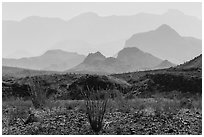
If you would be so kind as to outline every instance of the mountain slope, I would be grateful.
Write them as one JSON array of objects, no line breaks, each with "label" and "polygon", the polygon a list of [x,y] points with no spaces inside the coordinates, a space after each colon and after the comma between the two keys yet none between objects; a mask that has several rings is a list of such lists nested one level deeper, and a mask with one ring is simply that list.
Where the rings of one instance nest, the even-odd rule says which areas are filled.
[{"label": "mountain slope", "polygon": [[106,74],[111,73],[115,73],[122,72],[126,71],[128,67],[124,64],[115,58],[111,57],[107,58],[99,52],[95,52],[97,53],[91,53],[86,57],[82,63],[67,71],[73,72],[90,73]]},{"label": "mountain slope", "polygon": [[202,70],[202,54],[189,61],[183,64],[179,65],[174,68],[178,69],[184,69],[182,70],[191,69],[197,69]]},{"label": "mountain slope", "polygon": [[80,63],[83,61],[84,57],[83,55],[80,55],[76,53],[61,51],[63,50],[49,50],[42,55],[40,56],[27,58],[15,59],[9,59],[3,58],[2,63],[5,66],[17,67],[24,68],[40,70],[45,70],[60,71],[67,70],[65,69],[71,68]]},{"label": "mountain slope", "polygon": [[154,69],[163,69],[172,67],[176,66],[176,65],[172,63],[167,60],[162,61],[159,65],[158,64],[155,68],[154,66]]},{"label": "mountain slope", "polygon": [[117,58],[111,57],[106,58],[106,57],[99,52],[89,54],[84,60],[82,63],[73,68],[67,71],[76,72],[81,72],[88,73],[86,72],[101,73],[122,73],[130,71],[135,71],[147,69],[150,69],[155,66],[162,62],[162,60],[148,53],[144,53],[144,52],[135,47],[131,47],[133,48],[125,48],[121,50],[118,54]]},{"label": "mountain slope", "polygon": [[149,69],[157,65],[162,62],[162,60],[148,53],[146,53],[135,47],[127,47],[129,48],[125,48],[120,51],[119,52],[117,58],[120,61],[129,66],[128,72],[129,71],[133,71],[140,70]]},{"label": "mountain slope", "polygon": [[178,64],[183,62],[189,60],[202,52],[202,42],[201,40],[190,37],[183,37],[178,34],[174,29],[169,26],[165,24],[159,27],[155,30],[150,31],[141,33],[134,34],[131,38],[126,41],[125,46],[126,47],[136,47],[142,50],[153,54],[160,58],[164,58],[170,61]]}]

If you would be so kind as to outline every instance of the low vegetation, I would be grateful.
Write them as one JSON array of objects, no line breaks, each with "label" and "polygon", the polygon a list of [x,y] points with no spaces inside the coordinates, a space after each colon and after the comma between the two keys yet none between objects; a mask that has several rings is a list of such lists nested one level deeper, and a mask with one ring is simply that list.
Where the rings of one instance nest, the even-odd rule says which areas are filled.
[{"label": "low vegetation", "polygon": [[152,71],[131,73],[117,74],[110,76],[95,76],[76,74],[47,75],[21,78],[13,78],[3,77],[3,87],[2,93],[3,97],[2,108],[2,134],[7,135],[88,135],[92,134],[107,135],[141,135],[145,134],[150,135],[165,135],[174,134],[185,135],[189,134],[194,135],[198,135],[202,134],[202,87],[201,85],[202,79],[200,71],[172,71],[161,70],[157,71]]},{"label": "low vegetation", "polygon": [[[12,100],[3,102],[3,134],[49,134],[53,135],[60,134],[105,134],[152,134],[202,134],[202,107],[201,98],[190,101],[187,99],[169,99],[158,96],[154,98],[143,98],[127,99],[120,97],[114,99],[110,99],[108,102],[99,100],[66,100],[62,101],[58,100],[49,105],[51,106],[44,106],[44,109],[36,109],[31,101],[24,101],[20,99],[12,101]],[[36,119],[28,121],[30,114],[34,114],[35,118]]]}]

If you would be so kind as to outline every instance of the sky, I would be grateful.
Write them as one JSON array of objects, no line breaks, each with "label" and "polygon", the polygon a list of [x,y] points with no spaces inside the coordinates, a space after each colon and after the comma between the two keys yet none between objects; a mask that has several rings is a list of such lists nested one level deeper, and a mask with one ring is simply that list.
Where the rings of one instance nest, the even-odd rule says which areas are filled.
[{"label": "sky", "polygon": [[156,2],[151,3],[149,2],[136,2],[132,3],[128,2],[124,3],[120,2],[108,2],[104,3],[98,2],[94,3],[86,2],[83,3],[79,2],[74,3],[68,2],[67,3],[61,2],[34,2],[36,3],[30,2],[27,3],[23,2],[8,2],[2,4],[3,17],[3,20],[18,20],[18,21],[29,16],[55,17],[62,18],[60,19],[68,20],[73,17],[85,12],[94,12],[101,16],[120,15],[133,15],[142,12],[148,13],[161,14],[165,13],[168,9],[177,9],[188,15],[196,16],[197,18],[201,19],[202,17],[202,4],[198,2],[194,3],[186,2],[175,2],[171,3],[167,2],[162,3]]}]

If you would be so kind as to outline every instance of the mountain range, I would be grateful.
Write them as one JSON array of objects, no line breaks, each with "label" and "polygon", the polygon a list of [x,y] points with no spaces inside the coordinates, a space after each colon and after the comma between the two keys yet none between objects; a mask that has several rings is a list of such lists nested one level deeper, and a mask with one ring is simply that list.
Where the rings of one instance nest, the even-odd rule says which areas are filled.
[{"label": "mountain range", "polygon": [[202,40],[191,37],[184,37],[177,33],[174,29],[169,26],[165,24],[163,24],[156,29],[154,30],[135,34],[125,42],[125,47],[136,47],[142,50],[150,53],[160,58],[169,60],[170,61],[179,64],[183,63],[188,60],[189,60],[198,55],[201,54],[202,50]]},{"label": "mountain range", "polygon": [[99,52],[95,52],[97,53],[91,53],[85,58],[83,62],[73,68],[67,71],[69,72],[73,72],[88,73],[93,73],[102,74],[106,73],[106,74],[110,73],[125,72],[127,70],[127,66],[115,58],[111,57],[106,58],[106,57]]},{"label": "mountain range", "polygon": [[24,58],[17,59],[13,59],[3,58],[2,62],[3,66],[7,66],[24,68],[38,70],[46,70],[59,71],[63,71],[67,69],[71,68],[76,65],[77,65],[82,62],[85,57],[84,55],[80,55],[76,53],[63,51],[61,50],[49,50],[42,55],[40,56]]},{"label": "mountain range", "polygon": [[[154,29],[163,24],[169,25],[176,30],[183,36],[192,36],[196,38],[201,38],[202,34],[202,21],[195,17],[186,15],[179,11],[175,10],[169,10],[164,14],[160,15],[144,13],[140,13],[135,15],[127,16],[100,16],[95,13],[90,12],[81,14],[68,20],[63,20],[59,18],[52,18],[33,16],[28,17],[20,21],[12,21],[6,20],[2,22],[3,52],[3,58],[10,54],[15,53],[15,51],[23,50],[36,56],[44,52],[53,48],[54,49],[60,45],[65,45],[60,49],[65,50],[71,52],[77,52],[81,54],[87,54],[91,52],[95,52],[100,49],[100,52],[104,53],[108,56],[113,56],[114,52],[119,50],[125,44],[122,40],[127,39],[136,33],[143,32]],[[80,47],[82,42],[87,44],[87,51]],[[67,47],[73,47],[70,43],[74,41],[82,41],[80,42],[75,42],[73,49],[67,49]],[[112,50],[107,50],[110,46]]]},{"label": "mountain range", "polygon": [[126,72],[143,70],[150,69],[155,69],[157,65],[158,70],[159,69],[166,68],[173,66],[173,64],[168,61],[168,64],[162,65],[163,64],[164,64],[162,60],[148,53],[146,53],[135,47],[129,47],[121,50],[118,54],[116,58],[112,57],[107,57],[107,58],[99,52],[94,53],[90,53],[84,60],[84,61],[75,67],[67,71],[70,72],[90,73],[97,73],[101,74],[105,73],[109,74],[110,73],[122,73]]},{"label": "mountain range", "polygon": [[162,61],[159,65],[158,65],[153,68],[154,69],[163,69],[173,67],[177,65],[175,64],[174,64],[167,60]]},{"label": "mountain range", "polygon": [[76,53],[59,50],[49,50],[42,55],[34,57],[17,59],[9,59],[3,58],[3,65],[6,66],[25,68],[31,69],[42,70],[61,71],[72,72],[95,73],[120,73],[132,71],[148,70],[153,69],[160,69],[167,68],[175,66],[176,59],[178,59],[186,61],[202,53],[202,41],[192,37],[183,37],[179,35],[176,31],[169,26],[164,24],[156,29],[151,31],[140,33],[135,34],[128,39],[125,43],[125,47],[117,53],[116,57],[106,57],[99,52],[91,53],[86,57],[82,55]]}]

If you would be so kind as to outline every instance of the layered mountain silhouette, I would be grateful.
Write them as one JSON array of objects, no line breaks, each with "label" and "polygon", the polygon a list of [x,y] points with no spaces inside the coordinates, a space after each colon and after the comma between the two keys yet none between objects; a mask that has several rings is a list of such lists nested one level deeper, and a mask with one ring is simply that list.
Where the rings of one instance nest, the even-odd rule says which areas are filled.
[{"label": "layered mountain silhouette", "polygon": [[89,72],[98,73],[119,73],[133,71],[143,70],[147,69],[151,69],[162,62],[162,60],[148,53],[146,53],[135,47],[130,47],[132,48],[125,48],[120,51],[119,52],[117,58],[111,57],[106,58],[106,57],[99,52],[89,54],[84,60],[82,63],[73,68],[67,71],[72,72],[81,72],[85,73]]},{"label": "layered mountain silhouette", "polygon": [[82,63],[67,71],[69,72],[73,72],[88,73],[93,73],[104,74],[112,73],[125,72],[128,68],[128,66],[127,66],[115,58],[111,57],[106,58],[106,57],[99,52],[95,52],[97,53],[91,53],[86,57]]},{"label": "layered mountain silhouette", "polygon": [[[67,48],[71,42],[68,41],[83,41],[92,45],[97,49],[102,48],[105,42],[106,47],[111,47],[116,50],[117,45],[111,44],[112,43],[122,39],[127,39],[132,35],[136,33],[147,31],[155,28],[163,24],[167,24],[171,26],[177,30],[182,36],[192,36],[197,38],[201,38],[201,34],[202,21],[194,17],[186,15],[181,12],[173,10],[171,10],[161,15],[150,14],[144,13],[128,16],[107,16],[103,17],[98,15],[94,13],[84,13],[66,21],[58,18],[52,18],[40,17],[34,16],[28,17],[20,21],[3,21],[2,24],[3,48],[3,57],[9,54],[19,50],[24,50],[34,55],[41,53],[59,43],[67,43]],[[113,51],[109,50],[107,54],[111,54]],[[82,49],[77,53],[83,53],[83,49]],[[78,46],[76,42],[76,47]]]},{"label": "layered mountain silhouette", "polygon": [[46,52],[43,55],[39,56],[26,58],[16,59],[9,59],[3,58],[2,62],[3,66],[7,66],[25,68],[29,69],[42,70],[46,70],[59,71],[63,71],[67,69],[71,68],[82,62],[85,57],[84,55],[80,55],[76,53],[71,52],[67,52],[60,50],[50,50]]},{"label": "layered mountain silhouette", "polygon": [[146,52],[148,52],[160,58],[170,60],[168,61],[173,62],[179,64],[183,63],[185,61],[189,60],[194,57],[202,53],[202,41],[198,39],[191,37],[183,37],[180,35],[172,28],[168,25],[164,24],[154,30],[146,32],[134,34],[131,38],[126,41],[125,46],[126,47],[136,47]]},{"label": "layered mountain silhouette", "polygon": [[154,66],[154,69],[163,69],[173,67],[177,65],[175,64],[174,64],[167,60],[162,61],[159,65],[158,64],[155,68]]},{"label": "layered mountain silhouette", "polygon": [[[198,55],[202,52],[202,41],[198,39],[191,37],[183,37],[178,34],[174,29],[167,25],[163,24],[156,29],[151,31],[140,33],[135,34],[125,42],[125,47],[117,53],[116,57],[106,57],[99,52],[91,53],[86,57],[73,52],[68,52],[61,50],[49,50],[40,56],[26,58],[14,59],[9,59],[3,58],[3,65],[6,66],[23,68],[39,70],[64,71],[72,72],[95,73],[120,73],[132,71],[148,70],[153,69],[160,69],[167,68],[175,66],[173,63],[181,64],[179,62],[183,62]],[[80,43],[82,48],[85,45],[84,49],[90,45],[88,42],[86,45],[84,41],[78,42],[77,40],[71,42],[73,48],[75,44]],[[62,42],[61,45],[66,47],[67,43]],[[60,46],[60,43],[56,44]],[[88,19],[90,17],[87,15]],[[91,16],[96,16],[95,14]],[[75,20],[82,19],[79,18]]]},{"label": "layered mountain silhouette", "polygon": [[148,53],[146,53],[139,49],[135,47],[127,47],[129,48],[124,48],[124,49],[118,52],[118,54],[117,59],[123,63],[129,66],[129,70],[127,71],[132,71],[141,70],[150,69],[159,64],[163,61],[162,60]]}]

